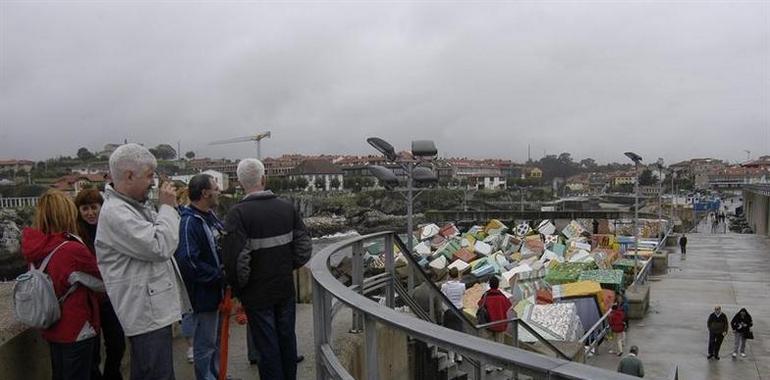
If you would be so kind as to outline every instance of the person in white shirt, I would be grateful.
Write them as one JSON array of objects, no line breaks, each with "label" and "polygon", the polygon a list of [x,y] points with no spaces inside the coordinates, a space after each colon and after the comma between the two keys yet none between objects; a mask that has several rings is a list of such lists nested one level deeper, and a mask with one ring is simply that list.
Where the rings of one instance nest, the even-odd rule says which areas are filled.
[{"label": "person in white shirt", "polygon": [[[456,267],[449,270],[449,275],[450,279],[441,286],[441,291],[450,301],[456,310],[446,309],[443,315],[443,326],[461,332],[464,331],[461,317],[459,317],[457,313],[462,313],[463,307],[463,299],[466,288],[464,284],[459,281],[459,272]],[[449,359],[461,362],[463,358],[459,355],[457,355],[455,360],[455,353],[449,351]]]}]

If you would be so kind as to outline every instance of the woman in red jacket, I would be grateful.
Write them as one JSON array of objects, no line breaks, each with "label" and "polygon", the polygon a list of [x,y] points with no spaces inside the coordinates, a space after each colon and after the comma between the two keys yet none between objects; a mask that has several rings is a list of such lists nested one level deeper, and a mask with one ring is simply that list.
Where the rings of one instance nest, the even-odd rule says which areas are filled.
[{"label": "woman in red jacket", "polygon": [[[50,190],[39,199],[34,219],[34,227],[23,229],[21,247],[25,260],[38,266],[56,248],[55,254],[51,258],[45,270],[50,277],[57,297],[62,297],[71,288],[70,277],[75,271],[100,280],[100,276],[95,257],[75,234],[77,227],[78,210],[68,197],[59,191]],[[77,285],[61,304],[61,316],[58,322],[42,331],[43,338],[49,342],[52,371],[53,380],[84,379],[91,379],[92,358],[98,332],[100,327],[99,312],[99,301],[95,292],[85,286]]]},{"label": "woman in red jacket", "polygon": [[612,332],[614,333],[617,344],[617,355],[622,357],[623,353],[623,345],[625,338],[625,324],[624,320],[625,314],[622,309],[617,303],[613,304],[612,309],[608,318],[609,325]]}]

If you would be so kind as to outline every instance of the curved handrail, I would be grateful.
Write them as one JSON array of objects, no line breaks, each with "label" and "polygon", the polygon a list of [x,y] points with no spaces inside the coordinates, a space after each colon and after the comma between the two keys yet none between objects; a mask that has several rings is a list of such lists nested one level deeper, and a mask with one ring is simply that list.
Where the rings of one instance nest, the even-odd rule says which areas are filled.
[{"label": "curved handrail", "polygon": [[[477,358],[481,363],[512,367],[557,378],[582,379],[631,379],[625,375],[560,359],[556,359],[497,343],[456,331],[401,313],[379,304],[359,294],[340,283],[331,273],[328,261],[333,254],[358,242],[387,236],[393,232],[382,232],[354,238],[328,246],[312,258],[310,266],[313,277],[314,308],[318,311],[315,323],[316,331],[317,379],[324,379],[331,375],[338,377],[344,374],[330,372],[336,369],[323,365],[330,361],[329,355],[334,355],[323,348],[331,338],[330,329],[331,321],[327,320],[332,297],[360,313],[364,316],[366,330],[366,354],[367,368],[377,368],[376,348],[370,340],[376,341],[374,330],[368,330],[380,324],[393,328],[421,341],[448,349],[468,357]],[[378,378],[377,371],[367,371],[370,378]]]}]

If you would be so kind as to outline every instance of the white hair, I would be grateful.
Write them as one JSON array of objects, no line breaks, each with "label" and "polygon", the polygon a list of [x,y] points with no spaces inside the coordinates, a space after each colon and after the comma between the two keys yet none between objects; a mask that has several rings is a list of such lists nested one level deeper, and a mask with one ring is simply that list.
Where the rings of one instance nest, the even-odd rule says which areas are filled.
[{"label": "white hair", "polygon": [[265,169],[263,163],[257,159],[249,158],[240,161],[237,167],[237,174],[238,180],[245,189],[257,187],[265,173]]},{"label": "white hair", "polygon": [[148,149],[138,144],[130,143],[119,147],[110,155],[109,162],[110,173],[113,181],[117,183],[124,179],[126,172],[131,171],[138,175],[143,170],[149,167],[154,170],[157,166],[157,160]]}]

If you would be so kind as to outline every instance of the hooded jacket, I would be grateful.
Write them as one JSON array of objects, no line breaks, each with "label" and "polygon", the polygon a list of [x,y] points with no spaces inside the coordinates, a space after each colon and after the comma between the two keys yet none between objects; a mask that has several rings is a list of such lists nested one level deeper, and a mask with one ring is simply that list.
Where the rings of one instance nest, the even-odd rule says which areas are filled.
[{"label": "hooded jacket", "polygon": [[100,213],[95,242],[97,260],[108,295],[125,333],[129,337],[157,330],[180,320],[182,311],[191,311],[187,293],[173,257],[178,245],[179,215],[176,209],[167,205],[161,205],[158,212],[149,206],[138,202],[117,192],[109,185],[105,185],[105,201]]},{"label": "hooded jacket", "polygon": [[[507,319],[507,313],[512,305],[506,296],[498,289],[489,289],[483,297],[478,301],[478,306],[482,307],[482,300],[486,306],[490,322],[498,321]],[[504,332],[507,328],[507,323],[500,323],[500,324],[490,326],[486,329],[496,332]]]},{"label": "hooded jacket", "polygon": [[[742,334],[748,333],[753,325],[752,317],[744,307],[731,319],[731,328],[735,331],[739,333],[744,333]],[[741,316],[741,312],[745,312],[745,316]]]},{"label": "hooded jacket", "polygon": [[[51,258],[45,270],[51,278],[56,296],[60,297],[64,295],[70,287],[70,276],[75,272],[81,272],[99,278],[100,276],[95,257],[84,244],[64,233],[46,234],[36,229],[30,228],[24,228],[22,232],[21,250],[26,262],[31,263],[38,267],[49,253],[63,242],[67,241]],[[99,300],[96,293],[84,286],[78,286],[64,301],[61,305],[61,317],[54,325],[42,331],[42,335],[45,340],[56,343],[72,343],[95,336],[98,332],[100,327],[99,312]]]},{"label": "hooded jacket", "polygon": [[213,212],[203,212],[192,206],[181,208],[180,239],[179,245],[175,255],[187,289],[194,312],[207,312],[216,311],[223,296],[223,286],[224,282],[219,249],[217,240],[224,226]]},{"label": "hooded jacket", "polygon": [[624,322],[625,318],[625,314],[622,308],[618,307],[611,310],[608,320],[612,332],[619,333],[625,331],[625,324]]},{"label": "hooded jacket", "polygon": [[256,308],[267,308],[294,296],[293,270],[299,268],[309,260],[312,252],[312,241],[299,214],[289,202],[280,199],[270,191],[260,191],[248,195],[242,200],[231,208],[226,217],[223,241],[223,260],[227,282],[231,285],[233,292],[246,306]]}]

